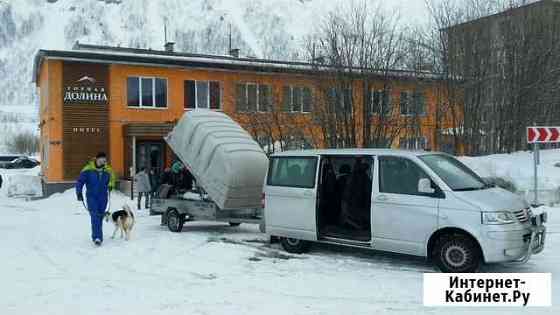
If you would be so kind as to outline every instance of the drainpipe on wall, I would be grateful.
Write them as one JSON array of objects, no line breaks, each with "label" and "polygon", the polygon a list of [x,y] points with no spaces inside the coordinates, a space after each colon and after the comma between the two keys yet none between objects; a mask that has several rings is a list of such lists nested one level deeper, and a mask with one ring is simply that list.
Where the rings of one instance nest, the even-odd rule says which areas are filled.
[{"label": "drainpipe on wall", "polygon": [[136,136],[133,136],[132,139],[132,166],[130,171],[131,177],[131,200],[135,199],[134,198],[134,178],[136,170]]}]

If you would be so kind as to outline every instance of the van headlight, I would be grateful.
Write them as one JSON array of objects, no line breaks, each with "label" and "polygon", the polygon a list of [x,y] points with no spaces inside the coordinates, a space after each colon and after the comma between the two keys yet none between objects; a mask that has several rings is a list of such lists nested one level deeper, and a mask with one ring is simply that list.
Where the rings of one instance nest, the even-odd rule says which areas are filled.
[{"label": "van headlight", "polygon": [[514,216],[511,212],[503,211],[505,212],[482,212],[482,224],[489,225],[509,224],[517,222]]}]

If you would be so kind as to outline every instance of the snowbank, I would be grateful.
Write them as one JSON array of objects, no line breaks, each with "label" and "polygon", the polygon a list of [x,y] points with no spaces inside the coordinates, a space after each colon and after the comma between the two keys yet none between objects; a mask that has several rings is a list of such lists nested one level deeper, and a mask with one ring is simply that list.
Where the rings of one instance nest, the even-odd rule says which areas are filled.
[{"label": "snowbank", "polygon": [[[533,175],[534,169],[532,152],[518,152],[510,154],[501,154],[478,157],[459,157],[461,161],[470,167],[482,177],[495,177],[504,179],[514,184],[518,193],[525,196],[528,201],[532,201],[533,197]],[[560,149],[540,150],[541,159],[541,163],[538,167],[538,188],[540,201],[548,204],[553,203],[560,203],[560,168],[554,165],[560,162]]]},{"label": "snowbank", "polygon": [[0,189],[0,197],[42,197],[42,186],[39,174],[42,167],[38,166],[32,169],[0,169],[0,175],[2,176],[3,182],[2,186]]}]

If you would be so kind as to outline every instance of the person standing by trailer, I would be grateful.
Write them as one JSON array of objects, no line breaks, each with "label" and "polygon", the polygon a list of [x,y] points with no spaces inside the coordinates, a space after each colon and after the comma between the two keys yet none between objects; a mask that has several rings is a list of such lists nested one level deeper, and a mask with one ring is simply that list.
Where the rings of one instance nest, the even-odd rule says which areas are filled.
[{"label": "person standing by trailer", "polygon": [[78,201],[83,201],[83,187],[86,187],[87,210],[89,211],[91,222],[91,238],[95,245],[100,246],[103,241],[102,222],[109,198],[109,193],[115,188],[115,175],[107,161],[106,153],[101,152],[96,155],[95,159],[89,161],[82,170],[76,183],[76,192]]},{"label": "person standing by trailer", "polygon": [[159,184],[161,185],[165,184],[168,185],[172,185],[172,175],[171,168],[165,168],[163,172],[160,177]]},{"label": "person standing by trailer", "polygon": [[143,167],[134,177],[135,185],[137,188],[138,195],[137,200],[138,198],[138,210],[142,209],[141,208],[141,201],[143,195],[145,198],[145,208],[149,208],[149,195],[151,191],[150,178],[146,171],[146,168]]},{"label": "person standing by trailer", "polygon": [[150,185],[151,186],[150,197],[150,201],[157,193],[157,191],[160,185],[159,180],[161,179],[160,178],[153,168],[151,168],[148,173]]}]

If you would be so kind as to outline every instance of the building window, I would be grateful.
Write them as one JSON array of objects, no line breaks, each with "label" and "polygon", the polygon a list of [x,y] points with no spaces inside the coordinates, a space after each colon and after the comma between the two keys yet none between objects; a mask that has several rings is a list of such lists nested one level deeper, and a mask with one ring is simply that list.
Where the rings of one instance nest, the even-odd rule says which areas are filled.
[{"label": "building window", "polygon": [[128,77],[127,82],[127,104],[129,107],[152,108],[167,108],[167,79],[152,77]]},{"label": "building window", "polygon": [[238,83],[236,86],[236,106],[238,112],[267,112],[271,111],[272,105],[272,89],[270,85],[251,83]]},{"label": "building window", "polygon": [[413,92],[409,91],[402,91],[400,95],[400,107],[401,115],[408,116],[417,115],[421,116],[426,115],[425,106],[425,97],[423,92],[417,91]]},{"label": "building window", "polygon": [[391,108],[390,91],[388,90],[370,90],[370,110],[372,114],[382,115],[385,116],[390,115],[392,110]]},{"label": "building window", "polygon": [[214,81],[202,81],[188,80],[184,82],[185,93],[184,108],[187,109],[221,109],[221,89],[220,82]]},{"label": "building window", "polygon": [[412,115],[411,101],[410,92],[408,91],[402,91],[400,94],[400,107],[401,115]]},{"label": "building window", "polygon": [[330,88],[328,91],[328,96],[329,100],[337,112],[343,112],[345,111],[351,113],[352,111],[352,88],[337,89],[339,88]]},{"label": "building window", "polygon": [[418,91],[413,94],[413,99],[414,105],[417,115],[421,115],[422,116],[426,115],[425,96],[424,92]]},{"label": "building window", "polygon": [[421,136],[421,137],[400,138],[399,142],[399,146],[401,149],[412,150],[423,150],[426,148],[427,144],[427,140],[426,138]]},{"label": "building window", "polygon": [[312,109],[312,94],[311,89],[307,87],[297,86],[284,86],[283,91],[283,110],[289,112],[310,113]]}]

